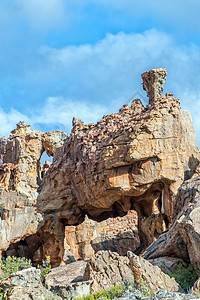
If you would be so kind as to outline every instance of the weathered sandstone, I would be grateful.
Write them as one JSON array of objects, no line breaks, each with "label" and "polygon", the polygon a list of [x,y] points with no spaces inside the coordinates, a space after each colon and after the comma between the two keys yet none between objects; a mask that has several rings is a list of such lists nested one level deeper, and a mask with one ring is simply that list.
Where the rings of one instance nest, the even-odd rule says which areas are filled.
[{"label": "weathered sandstone", "polygon": [[[191,178],[194,173],[198,174],[199,155],[193,126],[189,112],[181,110],[180,101],[171,94],[162,95],[163,85],[166,79],[166,69],[154,69],[142,74],[143,86],[149,97],[149,103],[145,108],[139,99],[135,99],[130,106],[124,105],[119,112],[105,116],[96,124],[85,125],[80,119],[73,119],[73,127],[69,138],[66,134],[57,131],[45,133],[31,129],[21,121],[8,139],[0,138],[0,204],[2,204],[0,222],[0,250],[7,251],[7,255],[16,255],[30,257],[35,264],[40,263],[47,255],[51,256],[51,264],[55,266],[74,258],[78,259],[89,258],[97,251],[107,249],[118,250],[123,256],[130,248],[138,253],[158,238],[162,233],[167,231],[184,205],[175,196],[179,187],[184,180]],[[189,238],[183,233],[185,228],[180,221],[178,226],[174,223],[169,232],[164,234],[161,238],[166,244],[163,249],[170,247],[168,251],[163,250],[163,255],[174,256],[193,261],[192,254],[187,255],[187,249],[191,248],[189,244]],[[130,211],[136,211],[138,218],[138,233],[133,223],[128,223]],[[53,163],[40,164],[40,157],[45,150],[48,155],[53,155]]]},{"label": "weathered sandstone", "polygon": [[126,255],[128,250],[135,251],[140,245],[140,241],[137,228],[138,222],[137,212],[133,210],[128,212],[128,214],[123,217],[109,218],[104,221],[100,222],[95,221],[90,219],[86,216],[84,222],[76,226],[65,226],[65,237],[64,246],[67,257],[68,253],[68,249],[72,253],[75,259],[86,259],[91,258],[94,254],[100,250],[110,250],[116,252],[120,255]]},{"label": "weathered sandstone", "polygon": [[45,285],[47,289],[58,295],[62,297],[62,299],[71,300],[77,297],[80,297],[84,295],[90,294],[91,288],[91,281],[84,281],[84,276],[85,270],[87,263],[86,261],[78,261],[67,265],[63,265],[59,267],[55,268],[50,271],[50,273],[45,276]]},{"label": "weathered sandstone", "polygon": [[[0,281],[0,285],[3,289],[3,294],[4,298],[2,299],[13,300],[43,300],[47,299],[51,300],[55,299],[55,295],[44,287],[40,279],[40,270],[35,268],[28,268],[30,269],[25,269],[12,274],[7,278],[3,279]],[[62,298],[58,297],[57,296],[57,300],[62,300]]]},{"label": "weathered sandstone", "polygon": [[142,282],[146,282],[149,286],[152,291],[157,292],[160,290],[175,291],[179,291],[180,287],[174,278],[170,278],[167,274],[163,273],[159,267],[153,265],[149,262],[143,258],[136,255],[132,252],[129,251],[127,254],[129,259],[130,265],[130,267],[133,273],[135,282],[139,284]]},{"label": "weathered sandstone", "polygon": [[[193,175],[199,162],[199,152],[196,146],[196,141],[193,126],[189,112],[181,110],[180,100],[167,93],[165,97],[161,95],[166,77],[166,70],[158,69],[143,73],[143,85],[150,98],[150,103],[145,108],[138,98],[132,102],[131,107],[124,105],[119,112],[105,116],[96,124],[85,125],[80,119],[74,119],[72,132],[63,145],[55,150],[53,162],[43,180],[38,197],[37,206],[40,212],[44,214],[46,223],[43,228],[43,232],[49,232],[56,241],[56,248],[60,247],[60,256],[58,260],[54,259],[55,266],[61,262],[64,251],[64,235],[60,233],[61,225],[77,225],[83,221],[87,214],[89,218],[99,221],[112,217],[123,216],[131,209],[135,209],[138,214],[139,222],[138,226],[141,243],[141,248],[148,245],[157,239],[159,235],[168,229],[172,219],[174,202],[173,198],[182,182]],[[43,246],[46,252],[53,251],[44,240]]]},{"label": "weathered sandstone", "polygon": [[119,284],[126,281],[133,281],[137,284],[146,283],[154,293],[161,289],[165,289],[169,291],[179,291],[180,289],[179,285],[175,281],[167,275],[163,273],[159,267],[153,265],[144,259],[136,255],[129,251],[128,253],[128,257],[120,256],[116,253],[109,251],[99,251],[95,256],[91,258],[86,267],[85,271],[84,280],[92,280],[91,287],[91,291],[93,292]]},{"label": "weathered sandstone", "polygon": [[176,197],[176,202],[175,211],[180,211],[173,225],[169,230],[169,231],[163,234],[152,244],[148,247],[145,254],[145,258],[153,258],[165,256],[165,255],[178,257],[191,262],[196,268],[199,273],[200,267],[200,221],[199,217],[200,209],[200,175],[194,176],[189,180],[185,181],[180,187]]},{"label": "weathered sandstone", "polygon": [[6,250],[12,242],[14,243],[36,232],[40,226],[42,226],[43,219],[41,213],[38,212],[36,208],[36,201],[38,193],[38,188],[42,180],[42,176],[44,172],[42,164],[40,162],[41,155],[46,150],[49,155],[53,155],[56,147],[60,147],[67,135],[57,131],[50,133],[44,133],[30,129],[30,125],[25,125],[24,122],[20,122],[15,130],[13,130],[11,135],[8,139],[2,138],[0,140],[0,202],[1,206],[0,227],[0,250]]}]

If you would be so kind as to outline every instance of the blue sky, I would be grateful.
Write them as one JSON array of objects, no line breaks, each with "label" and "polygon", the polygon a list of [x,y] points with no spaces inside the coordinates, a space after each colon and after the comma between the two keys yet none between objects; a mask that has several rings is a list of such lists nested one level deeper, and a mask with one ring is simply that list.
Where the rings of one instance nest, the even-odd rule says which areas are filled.
[{"label": "blue sky", "polygon": [[62,130],[69,133],[73,116],[79,117],[86,122],[95,122],[105,114],[116,112],[133,95],[141,97],[144,103],[147,97],[141,87],[141,73],[151,68],[166,67],[168,74],[167,81],[165,85],[165,92],[172,92],[176,96],[181,99],[182,107],[191,111],[199,146],[200,144],[199,119],[200,103],[200,21],[199,17],[200,5],[200,0],[181,1],[151,0],[100,0],[96,1],[90,0],[0,0],[0,115],[1,121],[0,136],[8,136],[10,132],[18,121],[23,120],[32,125],[32,129],[45,131],[54,130]]}]

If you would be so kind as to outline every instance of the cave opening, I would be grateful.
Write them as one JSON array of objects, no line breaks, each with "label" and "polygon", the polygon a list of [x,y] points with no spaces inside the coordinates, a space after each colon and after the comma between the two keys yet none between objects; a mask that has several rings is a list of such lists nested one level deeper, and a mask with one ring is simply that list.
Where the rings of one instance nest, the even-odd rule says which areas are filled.
[{"label": "cave opening", "polygon": [[[76,260],[89,259],[100,250],[109,250],[117,252],[121,255],[126,255],[127,251],[130,250],[138,254],[147,246],[152,242],[151,239],[157,238],[163,231],[167,230],[169,222],[167,216],[161,212],[162,201],[161,194],[163,187],[163,183],[156,183],[145,193],[139,197],[129,196],[124,196],[113,204],[107,211],[94,210],[94,206],[88,211],[78,210],[78,215],[71,219],[62,217],[56,219],[52,216],[37,233],[22,240],[17,243],[11,245],[7,250],[2,253],[3,257],[11,256],[24,257],[32,260],[33,265],[37,265],[42,263],[46,256],[51,256],[51,267],[59,266],[61,262],[68,262],[69,252],[74,256]],[[72,221],[79,217],[79,222],[76,223]]]}]

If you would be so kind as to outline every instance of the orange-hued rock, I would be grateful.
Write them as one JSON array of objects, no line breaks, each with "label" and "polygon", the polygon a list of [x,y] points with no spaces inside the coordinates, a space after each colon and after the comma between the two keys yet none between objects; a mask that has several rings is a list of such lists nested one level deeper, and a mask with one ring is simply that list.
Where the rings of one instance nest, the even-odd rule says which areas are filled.
[{"label": "orange-hued rock", "polygon": [[[84,222],[76,226],[65,226],[65,241],[64,248],[68,250],[72,253],[76,260],[81,259],[87,259],[92,257],[97,251],[102,250],[109,250],[117,252],[121,255],[126,255],[128,250],[135,251],[140,245],[140,241],[137,228],[138,222],[137,213],[134,211],[129,211],[128,214],[123,217],[111,218],[101,222],[97,222],[90,219],[86,216]],[[68,254],[67,250],[66,257]],[[65,257],[63,259],[65,262]]]},{"label": "orange-hued rock", "polygon": [[166,77],[166,70],[158,69],[143,73],[143,84],[150,98],[150,103],[145,108],[139,99],[134,100],[130,107],[124,105],[119,112],[105,116],[96,124],[85,125],[80,119],[73,119],[73,130],[63,145],[55,151],[53,162],[45,176],[41,186],[37,204],[39,211],[45,214],[45,218],[59,221],[66,225],[76,225],[82,222],[86,214],[91,218],[98,221],[111,217],[122,216],[132,209],[137,211],[139,219],[139,232],[143,247],[147,246],[157,238],[160,234],[168,229],[172,218],[174,202],[173,197],[184,180],[191,177],[195,171],[199,161],[199,152],[196,146],[196,139],[190,113],[181,109],[180,101],[169,93],[163,96],[161,94]]},{"label": "orange-hued rock", "polygon": [[60,132],[44,133],[30,129],[30,125],[25,125],[24,122],[19,122],[16,129],[12,131],[12,133],[8,139],[4,138],[0,138],[0,202],[1,206],[0,229],[0,250],[6,250],[12,242],[14,243],[36,232],[43,223],[42,215],[36,210],[36,201],[38,193],[38,188],[42,180],[42,175],[43,167],[40,161],[42,153],[46,150],[51,156],[56,147],[60,147],[63,143],[63,139],[66,139],[66,134]]},{"label": "orange-hued rock", "polygon": [[191,179],[184,182],[180,187],[176,196],[175,200],[175,210],[178,214],[172,226],[169,231],[163,234],[152,244],[148,247],[145,254],[145,258],[150,259],[165,256],[169,256],[181,258],[192,263],[200,276],[200,221],[199,217],[200,213],[200,175],[194,175]]},{"label": "orange-hued rock", "polygon": [[[0,250],[6,250],[10,253],[19,253],[33,259],[35,263],[41,262],[46,255],[50,255],[52,266],[59,266],[64,260],[68,250],[78,259],[90,257],[99,249],[110,248],[123,254],[131,247],[140,251],[157,239],[159,235],[168,230],[180,210],[175,197],[179,187],[184,180],[191,178],[193,174],[199,172],[197,167],[200,159],[199,151],[196,145],[195,135],[190,113],[181,109],[180,101],[171,94],[162,95],[163,85],[166,79],[166,69],[154,69],[142,74],[144,88],[149,96],[149,103],[145,108],[139,99],[135,99],[130,106],[125,105],[116,113],[105,116],[95,124],[86,125],[79,119],[74,118],[72,132],[68,138],[66,134],[57,131],[45,133],[32,130],[21,121],[8,139],[0,138],[0,202],[3,206],[0,210]],[[185,243],[181,234],[176,241],[172,233],[172,242],[179,245],[177,252],[181,258],[185,258]],[[40,164],[40,157],[45,150],[48,155],[53,155],[53,163]],[[138,231],[131,227],[136,221],[127,212],[136,211],[138,219]],[[179,232],[185,229],[179,224]],[[170,233],[178,228],[172,226]],[[21,240],[21,244],[13,244]]]}]

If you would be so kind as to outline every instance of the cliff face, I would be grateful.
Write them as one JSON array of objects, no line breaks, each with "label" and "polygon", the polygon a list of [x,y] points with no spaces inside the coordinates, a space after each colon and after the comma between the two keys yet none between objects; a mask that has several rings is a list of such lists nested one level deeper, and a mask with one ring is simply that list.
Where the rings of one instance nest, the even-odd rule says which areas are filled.
[{"label": "cliff face", "polygon": [[162,69],[148,71],[142,75],[144,87],[150,99],[149,105],[145,108],[137,98],[132,103],[130,108],[125,104],[119,112],[105,116],[96,124],[85,125],[81,120],[73,119],[73,128],[71,134],[62,147],[56,149],[53,162],[42,183],[37,204],[39,211],[44,214],[46,220],[53,220],[55,227],[54,232],[56,232],[56,222],[68,225],[80,223],[86,214],[92,218],[99,221],[110,216],[114,216],[126,214],[132,208],[136,209],[139,217],[139,232],[143,245],[147,245],[154,241],[161,233],[169,228],[173,209],[173,196],[182,182],[194,173],[199,161],[199,152],[197,148],[194,130],[189,112],[182,110],[178,99],[167,93],[165,97],[161,95],[166,77],[166,71]]},{"label": "cliff face", "polygon": [[45,133],[30,130],[30,125],[25,125],[24,122],[20,122],[15,130],[12,131],[12,135],[7,139],[3,138],[0,139],[0,201],[1,205],[0,232],[0,250],[6,250],[10,244],[18,241],[31,234],[35,233],[42,224],[43,220],[42,215],[38,213],[36,208],[37,190],[42,180],[43,168],[40,162],[40,158],[45,149],[49,155],[52,155],[56,147],[61,146],[67,135],[64,133],[59,132]]}]

